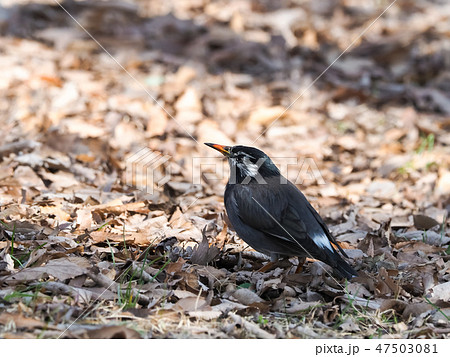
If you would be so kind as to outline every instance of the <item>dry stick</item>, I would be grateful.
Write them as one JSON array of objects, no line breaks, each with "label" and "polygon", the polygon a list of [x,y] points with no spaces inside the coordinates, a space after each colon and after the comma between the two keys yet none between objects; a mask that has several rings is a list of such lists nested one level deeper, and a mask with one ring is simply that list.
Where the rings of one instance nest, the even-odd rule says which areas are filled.
[{"label": "dry stick", "polygon": [[[75,288],[66,284],[65,284],[58,282],[45,282],[43,283],[35,283],[31,284],[32,288],[36,286],[40,288],[43,288],[52,293],[57,294],[61,294],[68,295],[74,298],[74,299],[78,299],[81,295],[78,290],[85,290],[83,289]],[[88,291],[86,292],[89,292],[92,296],[92,292]]]},{"label": "dry stick", "polygon": [[433,332],[437,334],[442,335],[450,333],[450,328],[433,328]]},{"label": "dry stick", "polygon": [[35,148],[40,145],[37,142],[29,140],[22,140],[16,142],[5,144],[1,146],[0,147],[0,158],[4,157],[2,156],[7,156],[12,153],[17,153],[21,151],[30,150],[34,149]]},{"label": "dry stick", "polygon": [[134,260],[131,264],[130,268],[130,272],[134,274],[134,276],[136,276],[142,279],[144,282],[149,283],[154,281],[155,279],[154,277],[145,271],[142,266],[139,266]]},{"label": "dry stick", "polygon": [[249,332],[254,334],[257,338],[272,339],[276,338],[276,336],[265,331],[255,324],[242,318],[240,316],[230,312],[228,315],[231,317],[236,324],[239,324],[245,328]]},{"label": "dry stick", "polygon": [[[122,292],[120,285],[116,282],[101,274],[96,274],[91,272],[87,272],[87,276],[93,280],[97,284],[115,293]],[[132,288],[131,291],[134,296],[138,296],[138,302],[140,305],[147,306],[150,302],[150,298],[144,295],[136,288]]]},{"label": "dry stick", "polygon": [[59,282],[48,281],[48,282],[31,284],[31,286],[37,286],[46,290],[56,295],[61,294],[70,296],[77,301],[82,299],[85,303],[89,303],[90,300],[99,298],[102,294],[87,289],[75,287]]}]

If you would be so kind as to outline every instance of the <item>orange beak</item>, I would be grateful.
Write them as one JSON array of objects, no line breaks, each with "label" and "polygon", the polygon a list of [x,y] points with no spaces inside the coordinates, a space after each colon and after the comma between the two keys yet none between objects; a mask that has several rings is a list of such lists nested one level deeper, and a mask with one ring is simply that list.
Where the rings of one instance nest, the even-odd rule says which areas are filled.
[{"label": "orange beak", "polygon": [[228,157],[230,154],[230,147],[217,144],[207,143],[204,144],[222,153],[223,155]]}]

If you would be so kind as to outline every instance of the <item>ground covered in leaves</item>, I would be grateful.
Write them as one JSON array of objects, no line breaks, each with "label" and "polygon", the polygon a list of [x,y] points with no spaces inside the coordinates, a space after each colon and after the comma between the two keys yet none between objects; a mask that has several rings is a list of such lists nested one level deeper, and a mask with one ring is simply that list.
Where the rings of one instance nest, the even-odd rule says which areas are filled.
[{"label": "ground covered in leaves", "polygon": [[[66,12],[54,1],[1,1],[0,6],[0,117],[2,132],[0,147],[0,337],[83,338],[87,337],[292,338],[340,337],[425,338],[450,336],[450,230],[447,219],[450,203],[450,2],[397,0],[377,21],[373,22],[391,3],[387,1],[221,1],[63,1]],[[228,226],[222,199],[228,166],[202,142],[257,146],[269,154],[291,180],[296,182],[324,218],[360,275],[350,282],[334,280],[325,264],[309,260],[298,274],[295,259],[281,262],[273,270],[258,272],[268,259],[245,245]],[[154,174],[158,184],[142,189],[143,177],[128,171],[131,157],[146,147],[160,154],[161,162]],[[326,70],[345,49],[345,54]]]}]

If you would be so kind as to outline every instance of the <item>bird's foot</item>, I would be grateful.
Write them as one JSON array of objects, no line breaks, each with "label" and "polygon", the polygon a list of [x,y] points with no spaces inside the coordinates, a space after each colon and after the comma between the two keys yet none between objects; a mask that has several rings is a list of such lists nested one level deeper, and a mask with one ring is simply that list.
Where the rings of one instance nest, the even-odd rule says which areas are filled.
[{"label": "bird's foot", "polygon": [[294,274],[298,274],[302,272],[303,271],[303,267],[306,261],[306,260],[305,256],[304,258],[298,258],[299,263],[298,264]]}]

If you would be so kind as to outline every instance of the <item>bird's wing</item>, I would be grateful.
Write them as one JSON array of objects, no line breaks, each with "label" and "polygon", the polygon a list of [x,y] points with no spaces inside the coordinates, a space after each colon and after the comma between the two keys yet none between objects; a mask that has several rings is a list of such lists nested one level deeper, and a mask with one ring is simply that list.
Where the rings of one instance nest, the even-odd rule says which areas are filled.
[{"label": "bird's wing", "polygon": [[327,238],[330,241],[336,246],[337,246],[340,252],[347,258],[349,257],[337,242],[333,235],[331,233],[319,214],[305,198],[306,203],[307,201],[309,211],[310,211],[315,218],[317,222],[321,227]]},{"label": "bird's wing", "polygon": [[264,234],[264,238],[260,237],[258,239],[264,239],[264,244],[255,241],[252,243],[264,245],[263,250],[287,256],[305,256],[321,260],[333,267],[343,276],[349,278],[357,274],[340,256],[331,244],[330,239],[331,235],[320,217],[301,192],[293,184],[289,183],[285,185],[271,185],[270,187],[246,185],[235,185],[228,196],[227,208],[233,206],[234,210],[230,212],[229,217],[234,225],[233,219],[238,222],[237,229],[241,222],[253,229],[253,234],[260,232]]},{"label": "bird's wing", "polygon": [[[320,235],[310,235],[307,220],[316,220],[309,211],[306,206],[303,207],[306,213],[306,217],[299,214],[297,207],[291,203],[289,195],[293,192],[286,192],[285,186],[274,186],[268,191],[265,186],[240,185],[235,191],[233,196],[236,201],[236,205],[239,209],[238,216],[243,223],[257,230],[265,233],[267,239],[271,240],[270,245],[280,246],[278,253],[288,255],[305,255],[319,259],[325,259],[325,255],[321,251],[324,247],[334,252],[334,250],[328,240],[323,241],[324,234]],[[298,194],[298,190],[294,193]]]},{"label": "bird's wing", "polygon": [[312,206],[300,190],[295,185],[288,181],[287,190],[291,192],[289,195],[290,199],[297,211],[299,216],[304,217],[307,231],[310,232],[312,238],[316,240],[319,246],[330,248],[330,241],[334,244],[344,256],[348,258],[347,254],[343,250],[339,245],[336,240],[331,234],[327,226],[318,213]]},{"label": "bird's wing", "polygon": [[280,222],[288,205],[288,199],[276,191],[268,190],[266,185],[235,185],[233,188],[232,194],[229,199],[234,200],[234,205],[238,210],[237,214],[242,221],[244,223],[256,229],[260,230],[269,229],[277,225],[276,222]]}]

